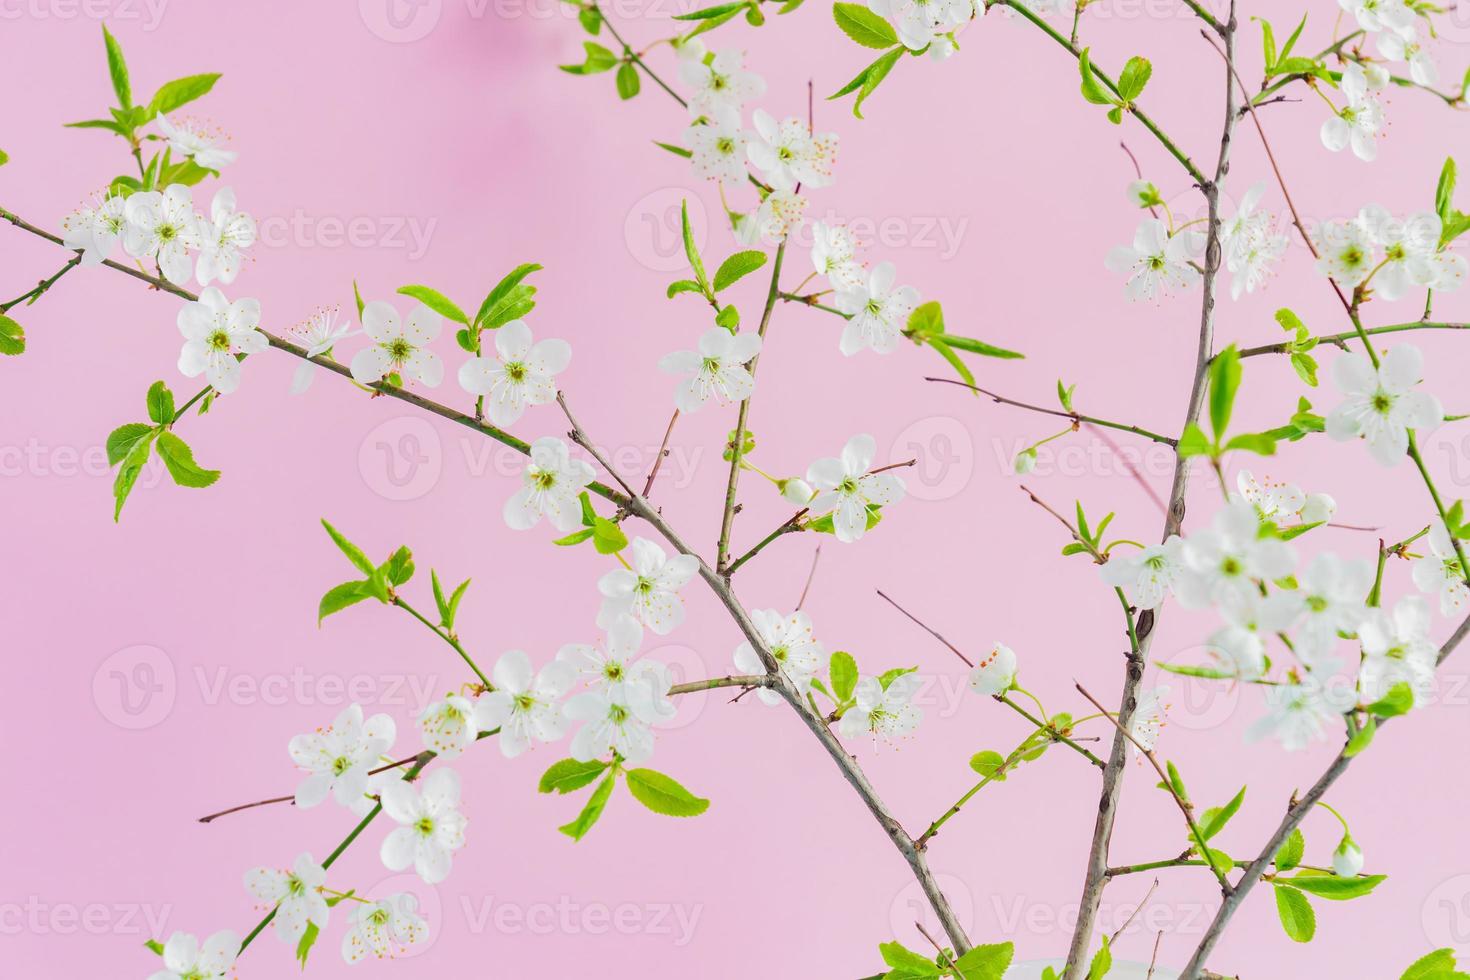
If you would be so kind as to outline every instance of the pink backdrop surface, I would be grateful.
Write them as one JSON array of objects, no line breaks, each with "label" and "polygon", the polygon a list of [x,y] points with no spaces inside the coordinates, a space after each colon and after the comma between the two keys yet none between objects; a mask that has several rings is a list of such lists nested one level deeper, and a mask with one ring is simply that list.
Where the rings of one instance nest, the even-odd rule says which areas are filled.
[{"label": "pink backdrop surface", "polygon": [[[498,515],[521,467],[515,453],[325,376],[301,399],[285,394],[295,362],[272,353],[249,361],[241,391],[183,427],[200,460],[225,476],[205,492],[172,487],[151,467],[116,527],[101,443],[112,427],[139,418],[152,380],[194,390],[177,372],[176,301],[107,270],[78,270],[22,318],[30,350],[0,366],[8,772],[0,882],[0,972],[8,976],[146,976],[157,965],[144,939],[251,926],[260,914],[239,883],[245,868],[329,851],[351,825],[340,808],[267,807],[201,826],[199,814],[294,788],[287,739],[327,722],[351,699],[396,716],[405,752],[418,747],[408,720],[425,701],[467,680],[452,652],[406,617],[368,605],[315,625],[316,600],[350,571],[316,524],[326,516],[376,556],[409,543],[420,565],[409,594],[429,608],[427,570],[472,578],[460,630],[483,664],[514,647],[544,662],[562,643],[592,641],[603,558],[506,529]],[[110,97],[97,17],[104,12],[128,55],[137,92],[194,71],[225,75],[198,111],[227,129],[241,158],[224,175],[263,233],[231,295],[257,295],[277,331],[329,302],[350,310],[353,277],[370,299],[422,281],[470,304],[516,263],[545,263],[532,328],[575,347],[562,388],[625,473],[645,473],[669,416],[672,382],[653,365],[703,330],[705,314],[662,293],[680,273],[676,207],[687,196],[708,255],[733,250],[714,191],[649,141],[680,141],[684,115],[654,87],[620,105],[610,75],[576,79],[553,66],[578,59],[582,35],[565,4],[432,0],[389,17],[382,4],[72,4],[37,0],[3,8],[0,204],[47,228],[129,163],[120,140],[59,123],[99,115]],[[359,965],[354,975],[600,976],[863,976],[878,970],[877,944],[895,936],[916,948],[924,905],[904,865],[820,749],[790,712],[718,694],[684,700],[652,763],[714,801],[698,820],[661,819],[620,794],[589,838],[575,845],[556,832],[580,801],[537,795],[534,782],[564,744],[509,762],[484,745],[462,759],[469,843],[437,889],[384,871],[375,825],[331,872],[336,887],[413,889],[428,908],[434,939],[409,962]],[[837,185],[813,195],[812,212],[867,228],[869,261],[895,260],[902,280],[943,301],[950,329],[1028,352],[1027,361],[978,364],[984,384],[1045,403],[1058,376],[1077,384],[1079,408],[1169,432],[1179,426],[1195,341],[1199,297],[1132,307],[1101,258],[1134,231],[1121,136],[1181,213],[1198,209],[1176,167],[1134,122],[1117,129],[1078,97],[1075,67],[1023,22],[992,13],[948,63],[904,62],[872,100],[865,123],[820,100],[868,62],[815,0],[758,30],[734,23],[717,33],[771,83],[761,105],[779,116],[803,113],[812,79],[819,126],[842,133]],[[1117,607],[1085,561],[1060,559],[1061,530],[1018,491],[1008,459],[1052,424],[922,379],[946,370],[928,350],[841,358],[834,318],[786,305],[776,311],[751,418],[760,466],[791,474],[865,430],[891,461],[917,456],[908,498],[859,547],[827,542],[807,607],[827,648],[851,650],[865,669],[916,664],[926,680],[920,735],[896,749],[854,751],[904,823],[916,832],[970,786],[969,755],[1010,748],[1028,733],[1020,718],[964,692],[964,666],[874,596],[882,587],[972,653],[998,638],[1019,651],[1023,682],[1054,710],[1080,709],[1074,678],[1111,704],[1123,674]],[[1306,948],[1284,938],[1266,888],[1251,897],[1212,965],[1251,978],[1390,977],[1433,946],[1470,944],[1470,858],[1461,767],[1470,699],[1463,657],[1447,665],[1435,705],[1386,731],[1331,795],[1385,883],[1367,900],[1318,904],[1318,938]],[[983,793],[931,843],[931,861],[976,941],[1015,940],[1018,963],[1064,954],[1097,797],[1095,773],[1060,749]],[[1429,206],[1444,153],[1470,151],[1464,119],[1421,93],[1394,92],[1380,161],[1370,167],[1318,144],[1324,108],[1311,96],[1263,112],[1303,214],[1316,221],[1377,201],[1398,212]],[[1160,743],[1207,805],[1250,783],[1245,806],[1219,843],[1250,856],[1337,746],[1291,755],[1241,737],[1262,708],[1258,694],[1174,680],[1175,717]],[[1160,2],[1090,10],[1084,35],[1107,66],[1140,52],[1155,62],[1149,109],[1204,166],[1216,155],[1221,67],[1187,14]],[[1382,473],[1362,450],[1313,438],[1287,447],[1258,471],[1337,495],[1340,519],[1402,538],[1429,519],[1428,500],[1407,465]],[[1056,506],[1118,511],[1118,533],[1153,539],[1161,517],[1104,443],[1082,434],[1049,446],[1029,484]],[[710,410],[679,424],[657,493],[666,513],[707,555],[714,550],[732,411]],[[1116,943],[1117,958],[1145,962],[1160,930],[1162,964],[1180,967],[1219,898],[1198,868],[1162,872],[1149,908]],[[1345,327],[1297,241],[1267,293],[1220,307],[1220,342],[1279,340],[1271,311],[1289,303],[1319,332]],[[1114,863],[1168,858],[1185,846],[1176,811],[1144,766],[1129,767]],[[646,645],[686,679],[729,673],[738,634],[697,581],[686,626]],[[737,593],[750,606],[791,608],[805,581],[816,540],[793,535],[737,575]],[[1303,390],[1284,360],[1250,362],[1243,412],[1259,428],[1284,421]],[[38,239],[0,228],[6,296],[55,270],[65,255]],[[1456,337],[1424,335],[1430,386],[1462,413],[1466,359]],[[790,512],[759,480],[747,478],[735,544],[746,548]],[[1426,443],[1445,492],[1460,497],[1470,483],[1464,431],[1449,426]],[[1155,657],[1196,661],[1210,620],[1168,610]],[[268,933],[239,964],[240,977],[294,976],[291,952]],[[1138,874],[1108,889],[1101,926],[1118,929],[1152,881]],[[1253,131],[1240,127],[1230,192],[1269,173]],[[667,10],[631,5],[613,15],[635,45],[664,33]],[[1376,534],[1326,529],[1301,547],[1371,555]],[[1169,454],[1123,437],[1155,489],[1167,488]],[[1307,819],[1309,858],[1324,864],[1339,832],[1325,812]],[[342,977],[340,909],[310,973]],[[564,429],[551,406],[514,426],[527,439]],[[1189,521],[1212,514],[1219,491],[1199,473]],[[1242,24],[1245,77],[1260,76],[1255,28]],[[765,288],[755,275],[735,294],[749,321]],[[1461,37],[1439,46],[1450,76],[1470,57]],[[1320,39],[1337,7],[1316,1],[1307,36]],[[1408,301],[1370,313],[1375,324],[1418,315]],[[1464,294],[1444,299],[1441,316],[1466,318]],[[805,248],[795,248],[788,284],[808,272]],[[1406,565],[1394,564],[1389,593],[1410,589]]]}]

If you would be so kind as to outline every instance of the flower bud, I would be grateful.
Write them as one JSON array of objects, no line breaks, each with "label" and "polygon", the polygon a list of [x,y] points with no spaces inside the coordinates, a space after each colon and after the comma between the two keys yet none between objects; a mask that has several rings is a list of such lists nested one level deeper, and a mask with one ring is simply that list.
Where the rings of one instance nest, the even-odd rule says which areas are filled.
[{"label": "flower bud", "polygon": [[1163,203],[1158,190],[1151,182],[1143,180],[1137,180],[1130,183],[1127,190],[1127,197],[1137,207],[1146,208],[1159,206]]},{"label": "flower bud", "polygon": [[1016,654],[1009,648],[997,641],[986,658],[974,667],[969,676],[969,686],[980,695],[1002,695],[1015,685],[1018,665]]},{"label": "flower bud", "polygon": [[1337,507],[1335,499],[1326,493],[1313,493],[1308,495],[1300,512],[1301,520],[1308,524],[1323,523],[1329,521],[1335,512]]},{"label": "flower bud", "polygon": [[1023,475],[1033,471],[1038,461],[1038,457],[1035,448],[1029,448],[1016,455],[1013,464],[1014,472],[1018,475]]},{"label": "flower bud", "polygon": [[1364,863],[1363,852],[1350,837],[1344,836],[1338,847],[1332,854],[1332,865],[1335,875],[1342,877],[1356,877],[1361,871]]},{"label": "flower bud", "polygon": [[812,498],[813,494],[812,488],[805,481],[798,478],[792,478],[778,482],[781,494],[788,501],[798,506],[806,506]]}]

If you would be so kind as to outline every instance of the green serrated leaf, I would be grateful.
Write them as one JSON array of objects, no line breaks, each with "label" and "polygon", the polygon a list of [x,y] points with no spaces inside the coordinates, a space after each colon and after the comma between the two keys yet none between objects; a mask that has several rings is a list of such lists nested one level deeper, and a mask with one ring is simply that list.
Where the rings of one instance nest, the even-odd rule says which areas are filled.
[{"label": "green serrated leaf", "polygon": [[398,288],[398,293],[418,300],[430,309],[452,321],[467,325],[469,321],[465,313],[455,304],[440,292],[429,287],[421,285],[408,285]]},{"label": "green serrated leaf", "polygon": [[560,832],[576,840],[582,839],[596,823],[610,798],[616,778],[616,770],[610,770],[599,783],[586,804],[575,819],[571,822],[558,828]]},{"label": "green serrated leaf", "polygon": [[1211,808],[1204,813],[1200,822],[1200,832],[1205,840],[1210,840],[1220,832],[1239,809],[1242,804],[1247,789],[1243,787],[1225,806],[1218,808]]},{"label": "green serrated leaf", "polygon": [[713,287],[716,292],[723,291],[743,277],[760,268],[766,263],[767,257],[764,252],[757,250],[744,250],[735,253],[724,260],[716,271],[713,282]]},{"label": "green serrated leaf", "polygon": [[0,314],[0,354],[11,356],[16,356],[23,353],[26,346],[24,330],[22,326],[12,318],[6,315]]},{"label": "green serrated leaf", "polygon": [[109,466],[115,466],[124,460],[139,441],[149,437],[155,430],[149,425],[142,423],[130,423],[119,427],[111,432],[106,441],[106,449]]},{"label": "green serrated leaf", "polygon": [[617,91],[621,100],[628,100],[638,95],[641,87],[640,77],[632,62],[625,62],[620,65],[616,75],[615,82]]},{"label": "green serrated leaf", "polygon": [[150,429],[148,433],[134,442],[124,458],[115,479],[113,489],[115,501],[114,521],[118,522],[122,507],[130,494],[150,455],[157,430]]},{"label": "green serrated leaf", "polygon": [[1381,875],[1346,877],[1331,875],[1298,873],[1295,877],[1275,879],[1278,884],[1284,883],[1318,897],[1335,901],[1343,901],[1355,899],[1371,893],[1387,876]]},{"label": "green serrated leaf", "polygon": [[1305,852],[1304,836],[1299,828],[1295,828],[1278,850],[1274,858],[1274,863],[1278,872],[1286,872],[1300,865]]},{"label": "green serrated leaf", "polygon": [[641,768],[626,771],[627,783],[631,794],[647,808],[659,814],[680,817],[690,817],[702,814],[709,808],[710,801],[696,796],[671,777],[651,769]]},{"label": "green serrated leaf", "polygon": [[208,487],[219,479],[220,471],[204,469],[197,464],[190,448],[181,438],[171,431],[164,430],[158,434],[156,442],[158,453],[176,484],[187,487],[196,488]]},{"label": "green serrated leaf", "polygon": [[1006,777],[1005,768],[1006,758],[999,753],[991,750],[983,750],[973,755],[969,761],[970,768],[977,773],[994,781],[1004,781]]},{"label": "green serrated leaf", "polygon": [[860,4],[839,2],[834,4],[833,13],[835,22],[846,35],[862,46],[878,49],[887,48],[899,43],[898,37],[893,27],[887,20]]},{"label": "green serrated leaf", "polygon": [[172,423],[175,415],[174,398],[171,391],[163,381],[157,381],[148,389],[146,400],[148,415],[156,424],[163,425]]},{"label": "green serrated leaf", "polygon": [[1008,969],[1014,956],[1014,944],[1009,942],[976,946],[955,961],[954,966],[957,976],[969,980],[1001,980]]},{"label": "green serrated leaf", "polygon": [[608,763],[600,760],[594,760],[583,762],[568,758],[558,761],[549,767],[539,780],[538,789],[539,793],[550,793],[567,794],[591,784],[608,767]]},{"label": "green serrated leaf", "polygon": [[129,73],[121,47],[104,23],[103,30],[109,72],[115,94],[122,109],[131,109],[132,101]]},{"label": "green serrated leaf", "polygon": [[839,702],[845,702],[852,698],[859,678],[858,668],[853,657],[845,651],[835,651],[831,656],[829,663],[829,676],[831,681],[832,693]]},{"label": "green serrated leaf", "polygon": [[1291,887],[1277,886],[1274,890],[1278,915],[1285,932],[1293,941],[1301,943],[1309,942],[1314,937],[1316,925],[1315,913],[1305,895]]},{"label": "green serrated leaf", "polygon": [[366,599],[375,597],[365,581],[358,580],[341,584],[330,589],[319,601],[318,616],[319,626],[327,616],[340,611]]},{"label": "green serrated leaf", "polygon": [[216,73],[187,76],[165,83],[155,94],[149,104],[149,114],[166,114],[202,97],[210,91],[221,76]]},{"label": "green serrated leaf", "polygon": [[1242,374],[1238,349],[1232,344],[1216,355],[1210,366],[1209,416],[1216,442],[1223,441],[1230,422]]},{"label": "green serrated leaf", "polygon": [[359,547],[349,541],[326,520],[322,518],[321,523],[333,541],[355,567],[366,575],[371,576],[377,572],[376,567]]}]

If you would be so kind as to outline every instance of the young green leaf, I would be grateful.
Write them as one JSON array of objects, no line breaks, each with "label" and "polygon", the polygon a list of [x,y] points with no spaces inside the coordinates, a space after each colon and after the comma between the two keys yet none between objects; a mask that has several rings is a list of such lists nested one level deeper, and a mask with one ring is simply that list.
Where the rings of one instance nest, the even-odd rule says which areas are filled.
[{"label": "young green leaf", "polygon": [[558,828],[560,832],[577,840],[582,839],[596,823],[610,798],[616,778],[616,770],[612,770],[599,782],[585,806],[573,821]]},{"label": "young green leaf", "polygon": [[26,345],[23,327],[17,321],[6,315],[0,314],[0,354],[15,356],[23,353]]},{"label": "young green leaf", "polygon": [[1200,832],[1205,840],[1209,840],[1219,833],[1240,808],[1247,789],[1243,787],[1224,807],[1207,809],[1200,820]]},{"label": "young green leaf", "polygon": [[163,381],[156,381],[149,389],[146,396],[147,410],[150,418],[159,425],[166,425],[172,423],[174,419],[174,399],[170,390]]},{"label": "young green leaf", "polygon": [[1377,724],[1375,718],[1370,714],[1362,725],[1353,733],[1343,751],[1344,756],[1350,758],[1360,753],[1370,745],[1375,737]]},{"label": "young green leaf", "polygon": [[728,19],[738,14],[748,5],[742,0],[739,2],[720,4],[687,13],[674,15],[671,19],[686,21],[697,20],[702,21],[719,18]]},{"label": "young green leaf", "polygon": [[1014,944],[1010,942],[990,944],[976,946],[955,961],[956,975],[968,980],[1001,980],[1008,969],[1014,956]]},{"label": "young green leaf", "polygon": [[132,100],[128,68],[120,45],[104,23],[103,30],[110,78],[121,109],[128,109],[132,107]]},{"label": "young green leaf", "polygon": [[692,151],[672,144],[654,141],[655,145],[677,156],[687,159],[692,158]]},{"label": "young green leaf", "polygon": [[1025,359],[1025,354],[1003,348],[976,339],[945,333],[944,342],[951,347],[986,356],[1003,359]]},{"label": "young green leaf", "polygon": [[158,434],[156,443],[159,455],[177,485],[195,488],[209,487],[219,479],[220,471],[204,469],[197,464],[190,448],[181,438],[171,431],[165,430]]},{"label": "young green leaf", "polygon": [[696,796],[671,777],[650,769],[641,768],[626,771],[628,787],[633,796],[647,808],[659,814],[680,817],[690,817],[702,814],[709,808],[710,801]]},{"label": "young green leaf", "polygon": [[564,71],[571,74],[585,75],[598,73],[610,70],[619,63],[619,59],[608,49],[594,42],[584,40],[585,60],[581,65],[564,65],[558,66]]},{"label": "young green leaf", "polygon": [[841,30],[857,43],[866,47],[880,49],[891,47],[899,42],[896,32],[888,21],[862,4],[839,2],[834,4],[833,13],[834,19]]},{"label": "young green leaf", "polygon": [[723,291],[743,277],[760,268],[766,263],[767,257],[764,252],[757,250],[743,250],[733,254],[723,261],[717,270],[713,282],[713,287],[716,292]]},{"label": "young green leaf", "polygon": [[1105,105],[1116,105],[1116,101],[1111,94],[1106,91],[1096,77],[1092,69],[1090,59],[1090,48],[1084,48],[1079,57],[1079,70],[1081,78],[1081,91],[1085,100],[1092,104]]},{"label": "young green leaf", "polygon": [[621,551],[628,546],[628,538],[619,524],[609,519],[598,516],[595,521],[592,529],[592,537],[595,549],[600,554],[614,554]]},{"label": "young green leaf", "polygon": [[829,664],[829,674],[833,694],[839,702],[845,702],[852,697],[858,680],[858,669],[853,657],[845,651],[835,651],[831,656]]},{"label": "young green leaf", "polygon": [[1295,877],[1275,879],[1278,884],[1283,883],[1302,890],[1318,897],[1335,901],[1345,901],[1364,896],[1372,892],[1387,876],[1378,875],[1351,877],[1341,877],[1334,875],[1308,874],[1299,874]]},{"label": "young green leaf", "polygon": [[114,522],[119,520],[121,510],[143,468],[149,459],[156,430],[150,429],[148,433],[134,442],[123,459],[115,480],[113,489],[115,500]]},{"label": "young green leaf", "polygon": [[365,582],[360,580],[340,584],[329,590],[319,601],[318,616],[318,625],[328,616],[374,596]]},{"label": "young green leaf", "polygon": [[149,114],[167,114],[207,94],[221,76],[216,73],[193,75],[167,82],[156,92],[149,104]]},{"label": "young green leaf", "polygon": [[1004,781],[1006,777],[1004,770],[1006,759],[997,752],[989,750],[983,750],[972,756],[969,762],[970,767],[979,774],[994,781]]},{"label": "young green leaf", "polygon": [[[976,386],[976,380],[973,374],[964,362],[940,336],[931,336],[927,338],[927,343],[941,355],[955,370],[966,384],[972,386]],[[978,391],[971,391],[975,396],[979,397]]]},{"label": "young green leaf", "polygon": [[1216,355],[1210,366],[1209,385],[1209,415],[1216,442],[1222,441],[1228,428],[1242,375],[1238,349],[1232,344]]},{"label": "young green leaf", "polygon": [[1316,925],[1315,913],[1305,895],[1289,887],[1278,886],[1274,889],[1278,915],[1285,932],[1293,941],[1301,943],[1309,942],[1314,937]]},{"label": "young green leaf", "polygon": [[1101,947],[1092,959],[1087,976],[1087,980],[1100,980],[1110,972],[1113,965],[1109,938],[1104,934]]},{"label": "young green leaf", "polygon": [[877,59],[864,71],[856,99],[853,106],[853,113],[856,118],[864,118],[861,112],[861,107],[868,98],[885,79],[906,49],[901,44]]},{"label": "young green leaf", "polygon": [[1273,861],[1278,872],[1288,871],[1298,866],[1303,858],[1305,849],[1304,836],[1299,828],[1295,828],[1278,850]]},{"label": "young green leaf", "polygon": [[1400,682],[1393,685],[1387,694],[1379,700],[1368,706],[1368,710],[1373,714],[1385,718],[1398,716],[1407,713],[1414,705],[1414,692],[1407,682]]},{"label": "young green leaf", "polygon": [[304,970],[309,955],[321,931],[315,922],[308,921],[303,933],[298,941],[294,956]]},{"label": "young green leaf", "polygon": [[906,980],[940,976],[939,968],[931,959],[906,948],[900,943],[894,941],[880,944],[879,950],[885,964],[894,969],[884,977],[892,977],[896,974]]},{"label": "young green leaf", "polygon": [[688,216],[687,201],[681,201],[681,232],[684,250],[691,267],[695,274],[695,278],[702,291],[708,295],[710,289],[704,266],[695,242]]},{"label": "young green leaf", "polygon": [[1460,980],[1453,973],[1457,967],[1457,958],[1453,948],[1443,948],[1430,953],[1416,961],[1401,975],[1400,980]]},{"label": "young green leaf", "polygon": [[455,322],[468,325],[469,321],[465,313],[455,304],[441,293],[429,287],[421,285],[408,285],[398,288],[397,293],[416,299],[435,312]]},{"label": "young green leaf", "polygon": [[466,579],[456,587],[449,600],[448,607],[449,613],[443,625],[448,632],[453,632],[459,605],[472,580]]},{"label": "young green leaf", "polygon": [[566,794],[589,785],[608,767],[608,763],[598,760],[582,762],[569,758],[555,763],[542,775],[538,784],[538,791],[542,793],[553,793]]},{"label": "young green leaf", "polygon": [[359,547],[349,541],[326,520],[322,518],[321,523],[333,541],[355,567],[366,575],[371,576],[377,572],[376,567]]},{"label": "young green leaf", "polygon": [[115,466],[125,458],[139,441],[150,436],[155,430],[150,426],[143,423],[130,423],[119,427],[111,432],[106,441],[106,449],[109,466]]},{"label": "young green leaf", "polygon": [[718,310],[715,319],[716,325],[724,328],[734,335],[738,330],[740,319],[738,308],[731,303]]},{"label": "young green leaf", "polygon": [[1140,96],[1151,76],[1152,70],[1151,63],[1146,59],[1139,56],[1134,56],[1129,59],[1119,77],[1118,87],[1121,98],[1128,102],[1132,102]]},{"label": "young green leaf", "polygon": [[639,95],[641,83],[639,75],[632,62],[624,62],[618,69],[615,80],[617,92],[622,100],[627,100]]}]

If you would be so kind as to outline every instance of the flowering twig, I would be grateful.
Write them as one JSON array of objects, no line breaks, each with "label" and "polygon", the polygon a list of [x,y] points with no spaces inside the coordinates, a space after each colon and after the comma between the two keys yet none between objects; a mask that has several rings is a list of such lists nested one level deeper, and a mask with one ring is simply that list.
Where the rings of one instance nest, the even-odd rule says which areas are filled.
[{"label": "flowering twig", "polygon": [[39,281],[37,286],[8,302],[0,304],[0,314],[5,314],[11,309],[23,302],[33,303],[38,299],[66,274],[80,264],[83,254],[79,252],[54,274],[46,279]]},{"label": "flowering twig", "polygon": [[642,494],[645,498],[649,496],[657,476],[663,460],[668,452],[668,445],[675,425],[681,413],[676,408],[671,417],[654,463],[647,478]]},{"label": "flowering twig", "polygon": [[[1470,330],[1470,323],[1434,322],[1421,320],[1364,329],[1361,333],[1369,335],[1387,334],[1419,330]],[[1242,358],[1270,354],[1289,353],[1293,342],[1283,342],[1242,349],[1238,354]],[[1360,338],[1360,333],[1356,331],[1340,333],[1312,338],[1312,342],[1319,345],[1330,344],[1344,350],[1348,349],[1346,341]]]}]

